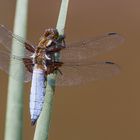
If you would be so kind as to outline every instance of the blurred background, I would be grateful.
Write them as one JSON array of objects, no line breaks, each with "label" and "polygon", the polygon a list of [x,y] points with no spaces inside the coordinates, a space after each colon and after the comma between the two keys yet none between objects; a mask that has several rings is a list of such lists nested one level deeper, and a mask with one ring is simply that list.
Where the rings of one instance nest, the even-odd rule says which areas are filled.
[{"label": "blurred background", "polygon": [[[70,42],[83,39],[85,38],[94,37],[107,32],[117,32],[124,36],[125,41],[122,45],[110,52],[104,55],[102,55],[96,58],[98,60],[107,60],[112,61],[120,65],[121,69],[121,73],[118,75],[106,80],[102,80],[95,82],[88,83],[84,86],[72,87],[57,87],[56,89],[52,115],[51,126],[49,133],[49,140],[57,139],[58,140],[83,140],[87,139],[98,140],[140,140],[140,87],[139,82],[140,76],[139,71],[140,73],[140,38],[139,40],[140,32],[140,15],[139,17],[140,10],[139,6],[140,2],[139,0],[105,0],[107,1],[99,0],[88,0],[84,1],[78,0],[70,0],[68,15],[65,33],[66,33],[66,41]],[[55,27],[61,2],[60,0],[41,0],[39,1],[29,0],[29,10],[27,39],[35,43],[37,43],[40,36],[45,28]],[[3,140],[4,132],[5,119],[8,76],[2,71],[0,71],[0,140]],[[16,0],[0,0],[0,24],[4,24],[8,29],[12,30],[13,25]],[[30,125],[29,103],[30,84],[25,84],[24,99],[24,140],[32,140],[33,138],[35,128]]]}]

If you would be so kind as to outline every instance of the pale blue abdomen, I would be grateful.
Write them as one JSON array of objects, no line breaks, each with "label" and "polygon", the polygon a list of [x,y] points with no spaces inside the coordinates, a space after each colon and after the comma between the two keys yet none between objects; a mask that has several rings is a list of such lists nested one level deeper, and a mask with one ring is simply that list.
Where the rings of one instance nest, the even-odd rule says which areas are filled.
[{"label": "pale blue abdomen", "polygon": [[41,69],[35,69],[33,70],[32,81],[31,89],[30,100],[30,113],[31,117],[32,125],[34,125],[40,115],[43,105],[44,101],[45,93],[45,80],[44,71]]}]

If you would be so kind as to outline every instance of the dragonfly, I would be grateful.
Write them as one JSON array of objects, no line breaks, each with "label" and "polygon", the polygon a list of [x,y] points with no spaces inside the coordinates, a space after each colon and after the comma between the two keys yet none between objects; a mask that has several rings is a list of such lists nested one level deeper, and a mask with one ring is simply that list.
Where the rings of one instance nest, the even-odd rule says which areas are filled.
[{"label": "dragonfly", "polygon": [[[46,29],[40,39],[40,40],[37,46],[32,43],[15,34],[11,31],[7,29],[4,25],[0,25],[0,69],[4,71],[16,80],[21,79],[20,75],[16,74],[21,70],[16,69],[13,73],[9,73],[9,66],[11,61],[13,61],[12,65],[17,64],[22,64],[24,67],[25,74],[24,78],[24,82],[32,82],[31,86],[30,99],[30,106],[31,124],[34,125],[39,117],[43,106],[45,94],[46,83],[47,79],[46,77],[55,73],[56,73],[56,81],[55,85],[60,86],[74,86],[88,83],[89,82],[101,79],[105,79],[118,74],[120,71],[119,65],[115,64],[114,62],[108,61],[102,61],[96,62],[95,57],[101,54],[108,52],[114,48],[120,45],[124,42],[124,38],[120,34],[113,32],[108,33],[92,38],[66,44],[64,35],[60,35],[57,30],[52,28]],[[12,54],[12,44],[13,40],[19,44],[21,44],[17,47],[21,47],[25,52],[24,57],[20,54]],[[56,54],[59,54],[59,57],[56,57]]]}]

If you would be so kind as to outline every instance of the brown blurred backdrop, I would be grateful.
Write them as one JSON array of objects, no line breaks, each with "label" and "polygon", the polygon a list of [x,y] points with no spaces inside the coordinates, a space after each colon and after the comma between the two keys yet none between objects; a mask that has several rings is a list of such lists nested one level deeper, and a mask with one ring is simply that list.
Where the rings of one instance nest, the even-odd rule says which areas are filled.
[{"label": "brown blurred backdrop", "polygon": [[[84,86],[64,88],[56,88],[51,125],[49,136],[49,140],[86,140],[84,139],[93,140],[140,140],[140,81],[139,83],[140,76],[139,71],[140,73],[140,38],[139,40],[140,32],[140,7],[139,9],[140,1],[138,0],[88,0],[84,1],[80,0],[70,0],[66,29],[67,42],[83,39],[85,37],[97,36],[106,32],[110,32],[112,31],[117,32],[123,35],[125,39],[125,43],[107,54],[98,57],[97,60],[111,60],[121,66],[121,74],[110,79],[89,83]],[[51,27],[55,27],[61,0],[30,0],[29,2],[28,33],[27,38],[33,42],[37,43],[41,33],[43,32],[45,28]],[[0,71],[0,140],[3,140],[4,132],[4,126],[7,91],[8,77],[4,72]],[[16,0],[0,0],[0,24],[3,24],[12,30],[14,18],[15,4]],[[25,103],[24,110],[24,140],[33,140],[34,128],[30,126],[29,105],[29,100],[30,84],[25,85],[24,99]]]}]

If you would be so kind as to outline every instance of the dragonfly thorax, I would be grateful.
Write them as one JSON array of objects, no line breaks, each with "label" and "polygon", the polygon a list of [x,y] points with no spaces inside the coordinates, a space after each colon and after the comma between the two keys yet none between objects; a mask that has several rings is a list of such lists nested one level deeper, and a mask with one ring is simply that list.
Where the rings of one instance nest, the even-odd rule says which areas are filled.
[{"label": "dragonfly thorax", "polygon": [[35,64],[44,69],[46,69],[46,62],[51,60],[50,59],[47,55],[46,52],[46,50],[44,48],[40,48],[36,50],[34,55],[33,60],[34,64]]}]

